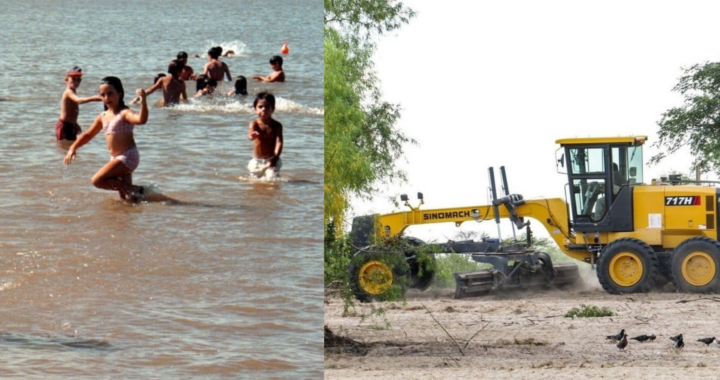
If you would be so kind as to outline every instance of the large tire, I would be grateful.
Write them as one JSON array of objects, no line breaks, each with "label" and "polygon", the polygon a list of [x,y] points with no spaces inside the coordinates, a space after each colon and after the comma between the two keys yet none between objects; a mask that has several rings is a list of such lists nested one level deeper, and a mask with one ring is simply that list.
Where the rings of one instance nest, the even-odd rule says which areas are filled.
[{"label": "large tire", "polygon": [[720,243],[712,239],[704,237],[694,237],[686,240],[676,247],[672,255],[671,264],[671,281],[680,292],[701,293],[716,292],[720,287]]},{"label": "large tire", "polygon": [[649,292],[656,285],[659,274],[659,266],[657,257],[649,245],[639,240],[631,238],[621,238],[607,245],[602,251],[598,260],[597,276],[602,287],[611,294],[623,294]]},{"label": "large tire", "polygon": [[400,296],[404,295],[405,287],[402,281],[399,280],[405,276],[403,268],[402,261],[405,259],[398,254],[391,254],[379,252],[374,252],[370,250],[364,250],[356,253],[353,257],[348,267],[348,275],[351,289],[357,299],[362,302],[369,302],[375,300],[387,300],[392,297],[390,291],[394,285],[399,285]]}]

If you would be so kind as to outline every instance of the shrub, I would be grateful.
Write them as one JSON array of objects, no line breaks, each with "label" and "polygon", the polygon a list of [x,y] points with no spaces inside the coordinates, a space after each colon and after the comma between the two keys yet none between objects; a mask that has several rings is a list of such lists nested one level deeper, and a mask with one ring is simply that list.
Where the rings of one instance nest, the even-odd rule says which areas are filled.
[{"label": "shrub", "polygon": [[614,316],[615,314],[607,308],[603,307],[602,308],[592,305],[588,305],[580,304],[581,309],[575,308],[572,309],[564,315],[568,318],[583,317],[599,317]]}]

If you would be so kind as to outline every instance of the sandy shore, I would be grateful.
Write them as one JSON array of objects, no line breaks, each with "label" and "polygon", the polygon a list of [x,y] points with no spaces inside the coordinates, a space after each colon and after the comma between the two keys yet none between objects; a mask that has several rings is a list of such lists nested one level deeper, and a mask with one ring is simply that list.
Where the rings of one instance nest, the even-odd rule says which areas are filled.
[{"label": "sandy shore", "polygon": [[[621,296],[607,294],[596,285],[597,279],[588,279],[590,286],[582,289],[537,291],[500,296],[496,295],[456,300],[452,289],[432,290],[425,292],[408,292],[406,303],[380,303],[358,304],[344,317],[342,299],[328,296],[325,307],[325,324],[338,335],[365,343],[366,354],[362,355],[325,350],[325,379],[458,379],[462,376],[497,379],[535,379],[620,378],[686,379],[720,378],[720,345],[714,343],[707,347],[696,339],[720,335],[720,295],[679,294],[671,291]],[[614,312],[616,316],[597,318],[565,318],[564,314],[582,304],[605,307]],[[625,328],[630,337],[645,334],[656,334],[657,340],[641,344],[632,339],[623,352],[604,337],[616,333]],[[686,345],[682,350],[674,349],[668,337],[683,333]],[[374,316],[373,311],[381,310],[383,314]]]}]

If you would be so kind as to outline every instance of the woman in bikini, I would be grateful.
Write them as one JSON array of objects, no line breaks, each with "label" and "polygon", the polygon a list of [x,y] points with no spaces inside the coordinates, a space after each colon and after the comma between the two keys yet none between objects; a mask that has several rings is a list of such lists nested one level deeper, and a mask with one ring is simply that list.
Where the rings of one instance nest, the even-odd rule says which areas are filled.
[{"label": "woman in bikini", "polygon": [[136,92],[140,98],[141,108],[138,114],[126,106],[123,99],[124,91],[120,79],[116,77],[106,77],[101,80],[99,92],[106,109],[106,111],[97,116],[91,127],[76,140],[69,149],[64,159],[64,163],[69,165],[75,157],[77,149],[89,142],[102,130],[106,136],[107,145],[111,158],[92,178],[93,185],[102,189],[117,191],[122,199],[133,202],[140,200],[143,196],[143,188],[132,184],[132,173],[137,167],[139,163],[139,155],[133,134],[134,125],[142,125],[146,123],[149,115],[146,99],[146,92],[140,88]]}]

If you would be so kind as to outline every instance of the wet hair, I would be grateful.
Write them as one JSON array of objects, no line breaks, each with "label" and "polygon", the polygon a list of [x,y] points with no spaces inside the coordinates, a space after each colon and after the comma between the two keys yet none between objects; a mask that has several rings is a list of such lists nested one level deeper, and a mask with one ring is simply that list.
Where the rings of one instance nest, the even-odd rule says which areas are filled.
[{"label": "wet hair", "polygon": [[184,67],[183,63],[177,60],[172,60],[169,65],[168,68],[168,73],[174,76],[175,75],[181,73]]},{"label": "wet hair", "polygon": [[188,54],[184,51],[180,51],[177,55],[176,58],[179,59],[188,58]]},{"label": "wet hair", "polygon": [[158,73],[154,79],[154,84],[158,82],[161,78],[166,76],[166,74],[164,73]]},{"label": "wet hair", "polygon": [[222,54],[222,48],[220,47],[213,47],[208,50],[208,55],[213,58],[216,59]]},{"label": "wet hair", "polygon": [[235,89],[235,94],[238,95],[248,95],[247,90],[247,79],[243,76],[239,76],[236,80],[234,85]]},{"label": "wet hair", "polygon": [[216,80],[212,78],[207,78],[206,81],[207,86],[213,87],[217,87],[218,84]]},{"label": "wet hair", "polygon": [[278,63],[281,67],[283,63],[283,58],[280,56],[276,55],[272,57],[271,58],[269,61],[270,64]]},{"label": "wet hair", "polygon": [[259,100],[266,100],[267,103],[274,109],[275,109],[275,99],[274,95],[264,91],[257,94],[255,99],[253,103],[253,108],[256,108]]},{"label": "wet hair", "polygon": [[[118,78],[113,76],[109,76],[101,79],[100,84],[102,85],[106,84],[111,86],[118,92],[120,107],[121,111],[123,109],[129,108],[124,102],[124,89],[121,80]],[[107,110],[107,106],[105,104],[105,110]]]}]

